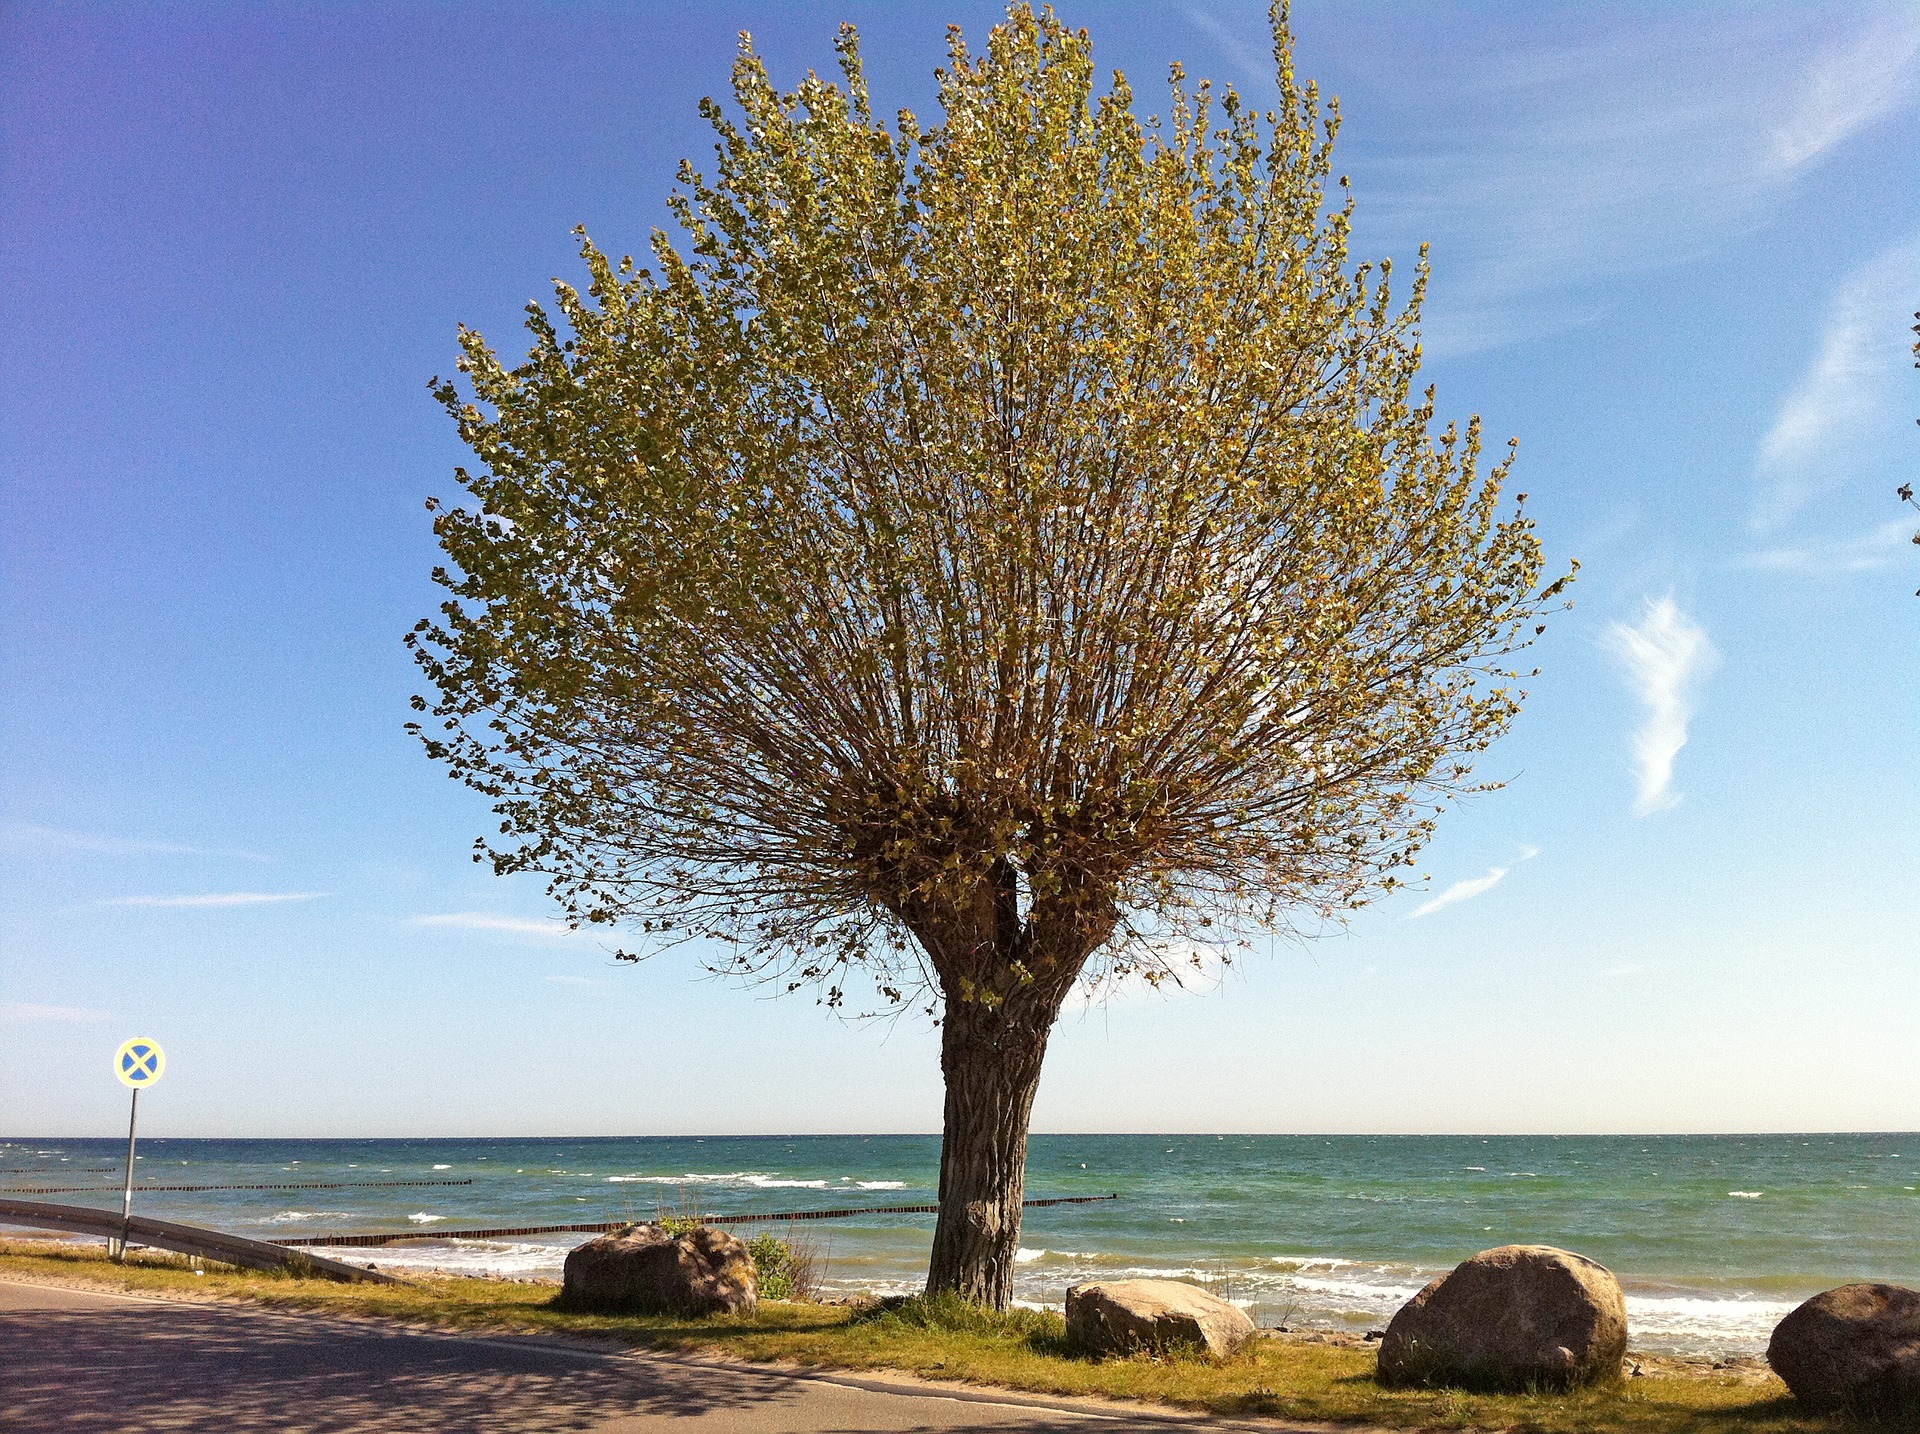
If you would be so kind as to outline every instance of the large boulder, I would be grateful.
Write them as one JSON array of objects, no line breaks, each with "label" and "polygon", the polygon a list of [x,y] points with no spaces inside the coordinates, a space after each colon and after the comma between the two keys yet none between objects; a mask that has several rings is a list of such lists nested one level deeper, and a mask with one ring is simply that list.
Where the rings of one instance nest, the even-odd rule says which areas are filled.
[{"label": "large boulder", "polygon": [[1194,1285],[1170,1280],[1140,1279],[1091,1283],[1070,1287],[1066,1296],[1066,1319],[1070,1343],[1088,1353],[1127,1353],[1183,1347],[1201,1349],[1219,1359],[1237,1352],[1257,1332],[1250,1318],[1242,1309]]},{"label": "large boulder", "polygon": [[1386,1384],[1436,1384],[1495,1389],[1567,1388],[1620,1375],[1628,1335],[1624,1297],[1615,1277],[1604,1267],[1579,1255],[1551,1247],[1516,1245],[1481,1252],[1425,1287],[1397,1312],[1384,1334],[1378,1356],[1378,1378]]},{"label": "large boulder", "polygon": [[1819,1408],[1853,1407],[1866,1409],[1905,1405],[1920,1408],[1920,1291],[1887,1284],[1858,1283],[1826,1291],[1800,1305],[1775,1326],[1766,1358],[1798,1400]]},{"label": "large boulder", "polygon": [[757,1275],[746,1245],[731,1234],[704,1226],[676,1235],[658,1226],[641,1224],[592,1240],[570,1251],[564,1265],[562,1304],[580,1309],[685,1315],[754,1312],[758,1302]]}]

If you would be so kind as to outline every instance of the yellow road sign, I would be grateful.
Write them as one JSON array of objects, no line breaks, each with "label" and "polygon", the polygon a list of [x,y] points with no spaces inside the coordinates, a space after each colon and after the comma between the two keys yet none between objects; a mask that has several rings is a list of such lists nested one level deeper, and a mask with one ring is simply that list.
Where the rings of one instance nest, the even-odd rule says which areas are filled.
[{"label": "yellow road sign", "polygon": [[136,1090],[153,1085],[160,1079],[165,1069],[164,1051],[157,1042],[143,1038],[134,1038],[125,1042],[116,1053],[114,1061],[115,1073],[122,1083]]}]

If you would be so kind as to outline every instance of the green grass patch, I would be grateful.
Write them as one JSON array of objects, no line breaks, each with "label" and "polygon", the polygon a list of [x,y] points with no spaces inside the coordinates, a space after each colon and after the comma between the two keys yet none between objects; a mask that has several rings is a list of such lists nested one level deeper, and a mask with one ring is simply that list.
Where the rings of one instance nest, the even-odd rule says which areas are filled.
[{"label": "green grass patch", "polygon": [[555,1310],[553,1284],[428,1277],[406,1286],[342,1284],[209,1266],[197,1275],[185,1259],[138,1251],[128,1266],[113,1265],[96,1247],[0,1242],[0,1276],[126,1291],[251,1301],[269,1307],[391,1319],[461,1330],[594,1338],[656,1350],[840,1370],[886,1370],[1042,1394],[1139,1400],[1222,1414],[1358,1423],[1404,1429],[1498,1429],[1540,1434],[1826,1434],[1830,1431],[1911,1431],[1910,1424],[1803,1412],[1776,1379],[1739,1372],[1661,1373],[1568,1394],[1503,1395],[1379,1387],[1371,1349],[1280,1338],[1257,1340],[1243,1355],[1219,1364],[1198,1356],[1150,1355],[1094,1360],[1072,1354],[1058,1313],[1030,1311],[995,1314],[947,1297],[851,1308],[767,1299],[754,1316],[695,1319],[585,1314]]}]

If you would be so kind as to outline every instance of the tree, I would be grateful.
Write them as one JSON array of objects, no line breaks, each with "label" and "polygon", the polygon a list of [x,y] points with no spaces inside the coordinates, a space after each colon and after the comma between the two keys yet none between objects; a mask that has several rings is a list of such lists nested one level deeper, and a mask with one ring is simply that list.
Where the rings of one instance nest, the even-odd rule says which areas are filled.
[{"label": "tree", "polygon": [[1326,203],[1337,110],[1295,79],[1283,10],[1274,15],[1281,108],[1266,116],[1173,70],[1170,119],[1142,123],[1123,75],[1096,97],[1088,36],[1016,5],[979,56],[953,31],[938,128],[874,120],[852,28],[840,31],[841,84],[814,77],[781,95],[745,38],[732,75],[740,121],[705,103],[719,137],[715,178],[683,166],[674,208],[686,247],[656,232],[650,270],[581,242],[590,289],[557,284],[558,317],[530,306],[531,355],[513,369],[463,329],[467,399],[453,382],[435,386],[482,466],[459,474],[467,506],[432,504],[451,599],[409,639],[435,690],[426,750],[495,804],[500,833],[475,845],[497,872],[542,872],[574,922],[618,924],[652,945],[704,937],[715,968],[818,989],[837,1007],[857,974],[894,1006],[925,998],[941,1029],[946,1120],[929,1287],[1004,1308],[1019,1234],[1028,1120],[1052,1024],[1075,985],[1127,972],[1164,980],[1197,948],[1252,930],[1302,933],[1390,888],[1522,697],[1509,664],[1550,598],[1530,521],[1500,500],[1511,456],[1483,472],[1479,422],[1434,433],[1434,394],[1414,394],[1424,257],[1409,300],[1396,307],[1387,265],[1348,269],[1350,202]]}]

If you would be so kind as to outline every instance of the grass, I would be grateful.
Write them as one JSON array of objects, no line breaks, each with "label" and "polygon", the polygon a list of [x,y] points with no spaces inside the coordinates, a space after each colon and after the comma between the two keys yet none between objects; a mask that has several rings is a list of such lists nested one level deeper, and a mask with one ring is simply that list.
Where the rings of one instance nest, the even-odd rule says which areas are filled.
[{"label": "grass", "polygon": [[96,1247],[0,1242],[0,1276],[83,1284],[115,1290],[251,1301],[271,1308],[309,1310],[466,1330],[592,1338],[661,1351],[843,1370],[885,1370],[1043,1394],[1140,1400],[1219,1414],[1362,1423],[1402,1429],[1493,1429],[1553,1434],[1790,1434],[1911,1429],[1912,1425],[1801,1411],[1771,1375],[1760,1381],[1739,1372],[1651,1375],[1569,1394],[1505,1395],[1381,1388],[1373,1379],[1373,1355],[1367,1348],[1263,1338],[1233,1360],[1155,1356],[1089,1360],[1070,1353],[1060,1315],[1025,1310],[999,1316],[953,1300],[911,1300],[895,1307],[855,1308],[766,1300],[755,1316],[700,1319],[595,1315],[554,1310],[552,1284],[427,1277],[410,1286],[348,1285],[209,1266],[196,1275],[182,1258],[139,1252],[127,1267],[110,1263]]}]

